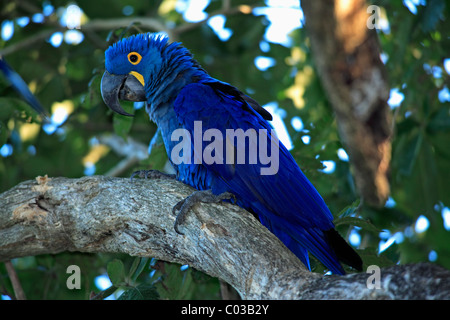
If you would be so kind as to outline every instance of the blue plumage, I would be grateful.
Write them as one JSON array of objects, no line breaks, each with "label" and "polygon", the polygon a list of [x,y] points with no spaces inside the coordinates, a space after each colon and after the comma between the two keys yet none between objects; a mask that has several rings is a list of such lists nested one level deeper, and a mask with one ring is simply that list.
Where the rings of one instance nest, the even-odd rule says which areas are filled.
[{"label": "blue plumage", "polygon": [[5,60],[0,58],[0,70],[11,84],[13,88],[17,91],[28,104],[40,114],[41,114],[45,121],[47,119],[47,115],[45,110],[35,96],[32,94],[27,85],[17,72],[16,72],[7,64]]},{"label": "blue plumage", "polygon": [[[150,34],[142,34],[119,41],[106,51],[106,69],[102,89],[105,101],[113,110],[120,111],[120,107],[109,93],[113,90],[107,86],[111,77],[122,77],[122,88],[130,82],[131,75],[143,78],[142,84],[147,104],[147,111],[161,131],[168,155],[177,173],[177,179],[199,190],[210,190],[217,195],[228,191],[236,196],[237,204],[258,216],[261,223],[270,230],[310,269],[308,251],[318,258],[328,269],[337,274],[345,274],[339,260],[361,270],[361,259],[334,230],[333,217],[320,195],[304,175],[287,149],[273,135],[268,120],[271,116],[253,100],[234,87],[209,76],[192,57],[188,50],[176,43],[169,44],[167,37]],[[201,140],[201,151],[191,140],[192,148],[185,152],[190,152],[190,163],[180,163],[174,160],[172,152],[181,141],[172,137],[175,130],[182,129],[194,137],[200,122],[202,135],[212,128],[223,137],[222,148],[214,148],[214,155],[222,153],[224,161],[214,162],[198,161],[217,139]],[[261,174],[263,168],[268,168],[269,164],[254,155],[256,151],[269,155],[274,149],[278,154],[276,174]],[[236,140],[226,138],[230,129],[241,129],[245,132],[257,132],[257,140],[249,138],[244,146]],[[129,57],[135,54],[143,58],[137,65]],[[234,152],[233,159],[227,158],[227,143]],[[244,161],[238,162],[235,156],[244,150]],[[116,89],[116,95],[127,98],[128,94]]]}]

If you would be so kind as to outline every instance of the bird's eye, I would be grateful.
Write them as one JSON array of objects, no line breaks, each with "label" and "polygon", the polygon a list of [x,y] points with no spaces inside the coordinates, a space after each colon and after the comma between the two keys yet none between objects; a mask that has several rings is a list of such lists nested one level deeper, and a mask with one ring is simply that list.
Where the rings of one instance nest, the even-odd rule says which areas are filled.
[{"label": "bird's eye", "polygon": [[131,64],[136,65],[141,61],[142,57],[139,53],[135,52],[132,52],[127,55],[128,59]]}]

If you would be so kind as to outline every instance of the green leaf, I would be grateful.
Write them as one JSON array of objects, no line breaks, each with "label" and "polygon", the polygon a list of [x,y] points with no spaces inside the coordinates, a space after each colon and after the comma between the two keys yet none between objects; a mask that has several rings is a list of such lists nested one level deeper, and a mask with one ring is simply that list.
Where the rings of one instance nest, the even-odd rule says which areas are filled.
[{"label": "green leaf", "polygon": [[428,124],[427,128],[429,132],[434,133],[441,131],[446,131],[450,130],[450,115],[448,106],[444,106],[439,109]]},{"label": "green leaf", "polygon": [[155,283],[154,283],[156,287],[162,298],[171,300],[190,299],[192,295],[195,290],[195,284],[192,278],[192,268],[188,268],[187,270],[183,271],[180,270],[180,265],[178,264],[164,263],[163,273]]},{"label": "green leaf", "polygon": [[123,285],[126,283],[125,278],[125,272],[124,265],[122,261],[118,259],[115,259],[107,264],[107,272],[110,279],[114,286],[118,287]]},{"label": "green leaf", "polygon": [[119,300],[157,300],[159,299],[159,295],[154,285],[147,283],[142,283],[137,286],[124,291],[118,299]]},{"label": "green leaf", "polygon": [[130,267],[129,278],[131,278],[134,282],[142,272],[144,269],[146,265],[149,260],[149,258],[135,258],[133,262],[133,264],[131,268]]},{"label": "green leaf", "polygon": [[381,268],[391,266],[396,264],[383,254],[380,255],[377,253],[378,249],[374,248],[368,248],[361,250],[357,250],[357,252],[360,256],[363,261],[364,265],[365,266],[376,265]]},{"label": "green leaf", "polygon": [[343,218],[346,217],[351,216],[357,213],[358,210],[360,205],[360,199],[358,199],[355,201],[350,205],[344,208],[338,215],[339,218]]},{"label": "green leaf", "polygon": [[380,230],[370,222],[370,221],[359,218],[354,217],[350,217],[346,217],[338,218],[334,220],[334,223],[336,227],[340,225],[353,225],[361,228],[368,231],[373,232],[378,234],[381,230]]},{"label": "green leaf", "polygon": [[128,278],[131,278],[135,271],[136,271],[141,259],[140,257],[135,257],[133,260],[133,261],[128,274]]}]

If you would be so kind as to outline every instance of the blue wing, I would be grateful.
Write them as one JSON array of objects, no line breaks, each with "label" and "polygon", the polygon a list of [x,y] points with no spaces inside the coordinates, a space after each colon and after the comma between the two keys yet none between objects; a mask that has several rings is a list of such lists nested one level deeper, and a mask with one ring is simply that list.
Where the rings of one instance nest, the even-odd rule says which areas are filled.
[{"label": "blue wing", "polygon": [[17,72],[16,72],[2,59],[0,59],[0,69],[16,91],[18,92],[29,105],[44,117],[47,117],[44,109],[34,95],[30,91],[27,85]]},{"label": "blue wing", "polygon": [[[210,178],[210,187],[215,195],[226,191],[231,192],[237,196],[237,204],[258,216],[261,222],[279,238],[310,269],[308,251],[321,261],[324,265],[334,273],[341,274],[345,273],[334,250],[330,245],[328,235],[331,229],[334,233],[333,217],[322,198],[302,172],[288,150],[280,141],[277,150],[279,154],[279,168],[277,173],[273,175],[261,175],[261,169],[268,166],[262,164],[260,160],[255,164],[248,163],[240,164],[215,163],[190,166],[191,170],[206,170]],[[266,137],[268,145],[278,142],[272,138],[269,123],[244,100],[238,97],[219,90],[207,83],[196,83],[185,86],[174,101],[174,109],[181,126],[194,135],[194,121],[201,121],[203,133],[210,128],[218,129],[225,137],[226,129],[255,129],[259,134],[259,129],[265,129],[268,133]],[[211,142],[203,142],[203,149]],[[185,175],[195,174],[188,170]],[[241,147],[234,143],[235,150]],[[246,154],[247,161],[250,155]],[[193,186],[197,187],[194,180]]]}]

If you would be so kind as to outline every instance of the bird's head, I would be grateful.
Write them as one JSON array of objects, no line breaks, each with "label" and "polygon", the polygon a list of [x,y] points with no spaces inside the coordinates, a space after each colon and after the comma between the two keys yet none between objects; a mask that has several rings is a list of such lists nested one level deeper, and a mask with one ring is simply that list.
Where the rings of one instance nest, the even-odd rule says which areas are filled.
[{"label": "bird's head", "polygon": [[108,48],[105,53],[105,64],[106,70],[102,78],[101,85],[101,93],[104,101],[107,106],[114,111],[120,114],[128,116],[133,116],[124,111],[119,103],[119,99],[131,101],[147,101],[145,86],[157,75],[162,67],[162,50],[167,46],[168,38],[160,35],[147,33],[137,35],[122,39]]}]

